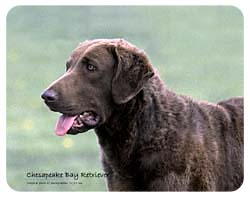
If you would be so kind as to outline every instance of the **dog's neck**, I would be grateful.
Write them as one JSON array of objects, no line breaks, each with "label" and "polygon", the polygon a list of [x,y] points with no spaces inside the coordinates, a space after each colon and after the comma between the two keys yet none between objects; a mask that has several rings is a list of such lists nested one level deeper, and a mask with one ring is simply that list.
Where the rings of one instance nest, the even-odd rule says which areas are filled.
[{"label": "dog's neck", "polygon": [[[103,156],[108,160],[112,158],[113,165],[118,165],[120,170],[122,166],[131,166],[131,161],[134,161],[132,157],[137,157],[143,151],[157,151],[162,150],[161,141],[168,139],[167,135],[171,132],[173,136],[178,126],[181,126],[181,122],[179,114],[182,113],[184,107],[182,97],[177,95],[166,88],[163,82],[156,74],[145,86],[139,94],[127,103],[117,107],[109,120],[103,125],[96,129],[96,133],[98,137],[99,143],[103,152]],[[175,125],[176,128],[169,128],[169,125]],[[153,140],[148,136],[157,136]],[[163,112],[162,110],[162,106],[166,106]],[[156,138],[162,135],[162,139]],[[175,103],[179,100],[179,103]],[[159,143],[159,146],[155,145]],[[155,146],[149,146],[153,144]]]},{"label": "dog's neck", "polygon": [[[117,157],[118,160],[128,160],[135,147],[136,143],[135,144],[138,134],[139,130],[138,126],[138,122],[134,121],[139,119],[142,112],[145,104],[143,98],[144,94],[142,90],[137,96],[128,102],[128,103],[116,106],[110,118],[104,124],[99,127],[95,129],[100,144],[104,152],[107,156],[112,158]],[[122,155],[128,158],[121,158]],[[108,152],[112,150],[116,150],[113,152]]]}]

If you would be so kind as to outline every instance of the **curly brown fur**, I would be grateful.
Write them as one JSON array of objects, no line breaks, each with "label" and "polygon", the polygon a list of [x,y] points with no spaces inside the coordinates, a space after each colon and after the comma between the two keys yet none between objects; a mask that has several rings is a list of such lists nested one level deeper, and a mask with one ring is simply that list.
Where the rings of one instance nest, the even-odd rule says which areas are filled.
[{"label": "curly brown fur", "polygon": [[[188,97],[176,94],[168,89],[153,68],[144,52],[124,40],[115,39],[113,40],[97,40],[84,42],[71,54],[69,70],[66,75],[55,82],[44,92],[53,90],[58,96],[56,102],[46,104],[53,110],[63,113],[76,114],[87,109],[90,105],[101,116],[101,122],[94,128],[98,137],[104,171],[108,173],[107,186],[110,191],[233,191],[240,187],[243,181],[243,98],[237,97],[214,104],[196,101]],[[86,56],[94,58],[99,69],[94,75],[85,73],[81,69],[85,66],[80,60]],[[79,106],[70,110],[66,107],[69,103],[73,106]]]}]

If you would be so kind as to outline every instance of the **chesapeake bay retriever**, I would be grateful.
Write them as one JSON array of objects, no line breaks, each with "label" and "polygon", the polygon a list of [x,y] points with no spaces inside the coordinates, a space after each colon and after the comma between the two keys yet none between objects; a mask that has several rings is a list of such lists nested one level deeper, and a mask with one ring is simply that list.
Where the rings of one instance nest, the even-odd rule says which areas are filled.
[{"label": "chesapeake bay retriever", "polygon": [[243,98],[237,97],[214,104],[208,102],[196,101],[188,97],[176,94],[168,89],[152,66],[144,52],[126,41],[121,39],[102,39],[82,42],[72,53],[66,64],[67,70],[65,74],[50,85],[41,96],[51,110],[62,114],[59,119],[55,129],[57,135],[62,136],[66,134],[78,134],[94,128],[100,144],[103,169],[107,174],[107,186],[110,191],[233,191],[240,187],[243,181]]}]

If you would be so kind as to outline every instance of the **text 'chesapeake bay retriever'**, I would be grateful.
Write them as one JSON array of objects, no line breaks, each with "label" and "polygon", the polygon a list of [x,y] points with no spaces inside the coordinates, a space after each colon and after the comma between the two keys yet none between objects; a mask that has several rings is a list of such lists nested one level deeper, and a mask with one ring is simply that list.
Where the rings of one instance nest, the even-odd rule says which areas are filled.
[{"label": "text 'chesapeake bay retriever'", "polygon": [[82,42],[72,53],[66,64],[67,72],[47,88],[41,96],[51,110],[62,114],[59,119],[56,126],[56,134],[60,136],[67,134],[78,134],[94,128],[100,144],[103,167],[107,175],[107,188],[112,191],[232,191],[240,187],[243,181],[243,98],[237,97],[214,104],[196,101],[188,97],[176,94],[168,89],[155,71],[144,52],[126,41],[121,39],[102,39]]}]

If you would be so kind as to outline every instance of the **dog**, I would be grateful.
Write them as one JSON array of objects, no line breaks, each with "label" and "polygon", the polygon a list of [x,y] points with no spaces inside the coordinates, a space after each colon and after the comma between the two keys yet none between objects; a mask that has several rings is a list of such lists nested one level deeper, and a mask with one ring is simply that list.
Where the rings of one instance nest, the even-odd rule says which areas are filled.
[{"label": "dog", "polygon": [[66,63],[66,73],[56,80],[42,93],[42,97],[50,110],[61,113],[55,129],[58,136],[82,133],[94,128],[98,139],[103,169],[107,175],[107,186],[109,191],[233,191],[239,188],[243,181],[243,97],[235,97],[215,104],[203,101],[197,101],[187,96],[177,94],[167,88],[153,67],[144,51],[140,49],[123,39],[96,39],[81,43],[73,52]]}]

